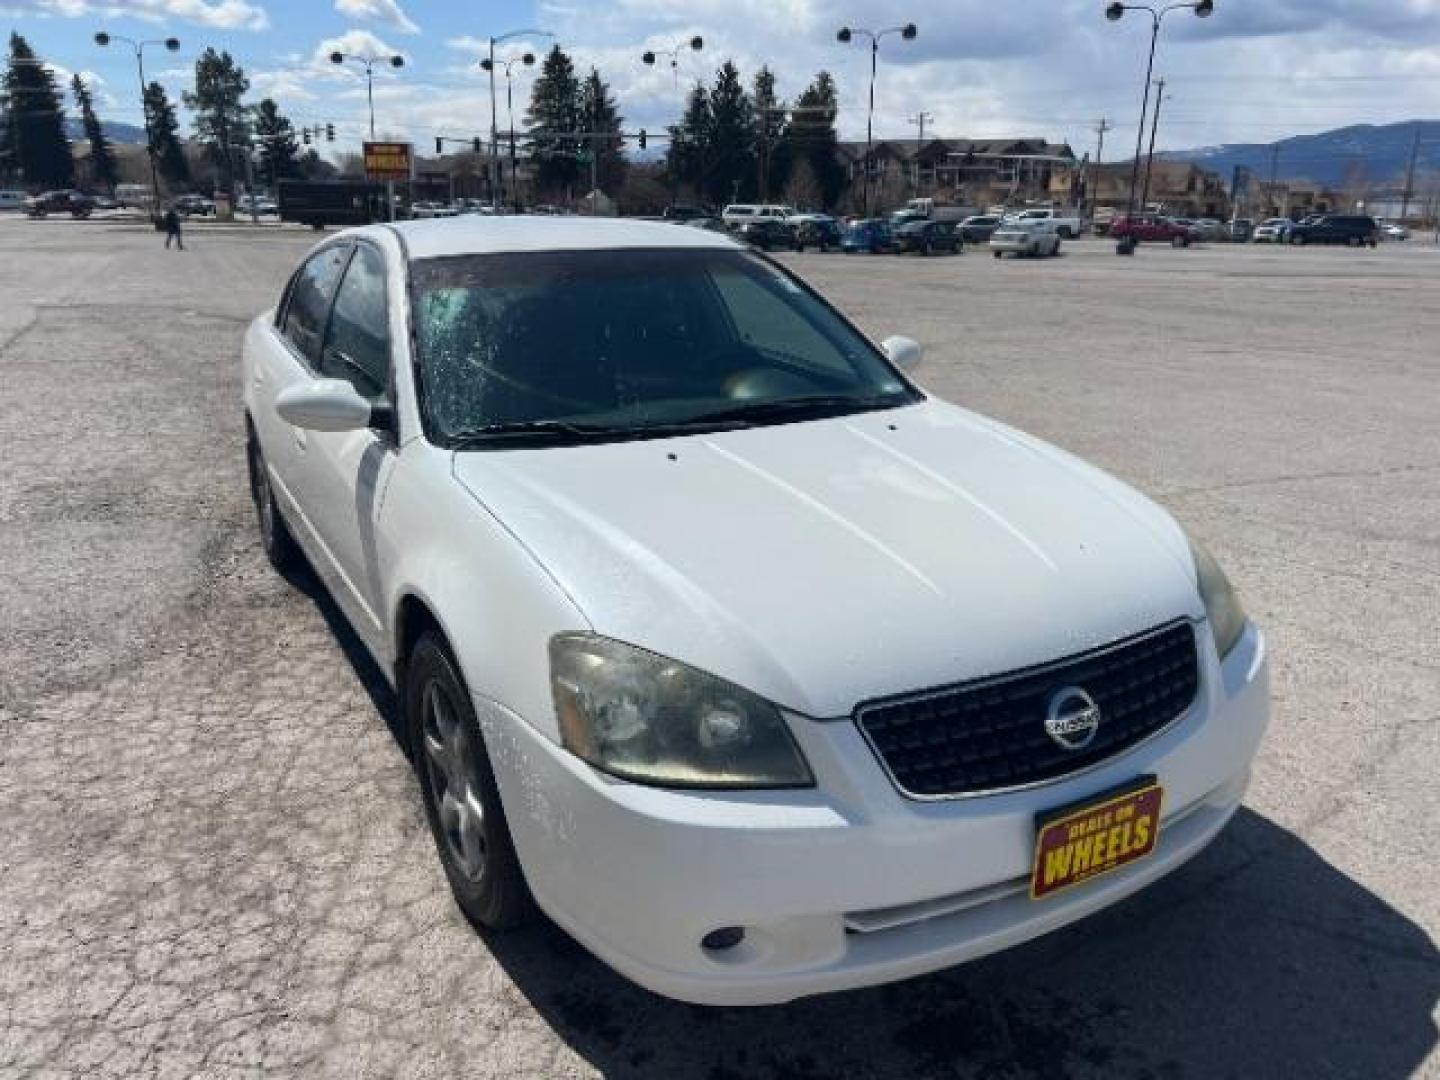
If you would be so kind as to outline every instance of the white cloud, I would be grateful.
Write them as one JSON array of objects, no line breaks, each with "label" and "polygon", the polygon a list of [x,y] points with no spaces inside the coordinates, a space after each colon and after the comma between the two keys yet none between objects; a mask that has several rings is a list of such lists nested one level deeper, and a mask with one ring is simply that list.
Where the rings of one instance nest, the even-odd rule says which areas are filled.
[{"label": "white cloud", "polygon": [[[326,67],[331,65],[330,56],[332,52],[340,52],[349,56],[376,58],[382,60],[399,55],[409,64],[411,58],[405,52],[390,45],[370,31],[356,28],[348,31],[340,36],[324,39],[316,47],[312,55],[312,63]],[[384,62],[374,65],[377,75],[390,67]]]},{"label": "white cloud", "polygon": [[9,0],[3,11],[10,16],[55,16],[73,18],[89,16],[114,18],[129,17],[157,23],[175,19],[215,29],[260,31],[269,28],[269,17],[264,8],[247,0]]},{"label": "white cloud", "polygon": [[417,34],[421,29],[411,20],[395,0],[335,0],[335,11],[354,19],[367,19],[382,23],[408,34]]}]

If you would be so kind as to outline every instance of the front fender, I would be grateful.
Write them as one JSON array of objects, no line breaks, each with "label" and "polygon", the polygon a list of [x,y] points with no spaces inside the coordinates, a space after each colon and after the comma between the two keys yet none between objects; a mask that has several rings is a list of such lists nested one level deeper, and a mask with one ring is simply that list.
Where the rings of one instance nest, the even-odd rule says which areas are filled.
[{"label": "front fender", "polygon": [[383,557],[387,564],[385,596],[391,671],[400,670],[401,612],[408,597],[425,605],[445,635],[470,691],[521,716],[548,737],[559,742],[550,690],[548,647],[555,633],[591,631],[590,623],[538,561],[451,473],[452,453],[414,439],[400,456],[382,511]]}]

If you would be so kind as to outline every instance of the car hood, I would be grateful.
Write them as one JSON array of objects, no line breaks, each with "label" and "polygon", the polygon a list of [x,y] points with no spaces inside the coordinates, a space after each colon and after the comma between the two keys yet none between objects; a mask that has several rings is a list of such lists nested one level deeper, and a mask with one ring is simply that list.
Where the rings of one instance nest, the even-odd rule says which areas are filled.
[{"label": "car hood", "polygon": [[1167,514],[1125,485],[1045,444],[953,406],[932,402],[833,419],[674,438],[577,447],[455,453],[455,478],[511,531],[599,632],[681,660],[747,687],[792,710],[815,717],[845,716],[861,700],[999,673],[1055,659],[1185,616],[1203,617],[1184,534]]}]

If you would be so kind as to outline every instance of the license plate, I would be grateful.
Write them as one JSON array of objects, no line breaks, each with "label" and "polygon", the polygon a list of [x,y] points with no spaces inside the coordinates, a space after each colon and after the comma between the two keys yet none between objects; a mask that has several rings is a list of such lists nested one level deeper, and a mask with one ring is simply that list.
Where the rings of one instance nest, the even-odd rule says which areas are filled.
[{"label": "license plate", "polygon": [[1062,808],[1041,817],[1036,839],[1030,891],[1032,899],[1041,899],[1146,857],[1155,850],[1163,802],[1163,789],[1149,777],[1121,792],[1102,795],[1078,805]]}]

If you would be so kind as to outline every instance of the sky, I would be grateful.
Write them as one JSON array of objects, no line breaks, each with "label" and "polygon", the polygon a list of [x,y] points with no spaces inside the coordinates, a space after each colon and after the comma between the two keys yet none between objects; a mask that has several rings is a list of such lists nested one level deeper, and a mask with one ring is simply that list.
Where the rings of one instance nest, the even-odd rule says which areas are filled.
[{"label": "sky", "polygon": [[[78,70],[92,83],[104,118],[141,123],[134,55],[122,42],[103,49],[92,42],[97,29],[139,40],[176,36],[181,50],[145,47],[146,78],[160,80],[175,98],[190,85],[195,58],[208,46],[230,51],[252,79],[251,99],[273,96],[296,124],[335,123],[338,150],[355,150],[367,127],[365,82],[359,66],[330,64],[330,51],[405,58],[404,68],[376,70],[375,107],[378,136],[410,139],[428,153],[437,135],[466,139],[489,132],[488,77],[476,66],[490,39],[518,29],[544,29],[497,45],[502,60],[560,43],[584,70],[596,65],[615,90],[628,128],[658,133],[678,116],[689,86],[732,58],[748,81],[762,63],[773,67],[782,97],[794,98],[820,69],[832,71],[841,91],[841,138],[864,138],[870,61],[868,41],[836,42],[841,25],[880,30],[913,21],[919,29],[913,42],[892,34],[881,38],[874,121],[876,137],[914,137],[923,111],[927,134],[954,137],[1039,136],[1094,153],[1096,120],[1108,119],[1106,160],[1132,153],[1151,21],[1138,10],[1113,23],[1105,18],[1102,0],[449,0],[0,0],[0,28],[19,31],[65,77]],[[1213,17],[1201,20],[1184,8],[1164,19],[1154,73],[1167,80],[1158,146],[1175,149],[1234,142],[1260,142],[1347,125],[1440,117],[1440,0],[1217,0]],[[517,62],[512,80],[518,124],[537,69]],[[647,67],[641,53],[669,49],[701,35],[700,52],[681,47],[675,69],[666,55]],[[498,80],[499,128],[507,129],[504,77]]]}]

